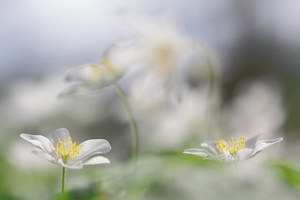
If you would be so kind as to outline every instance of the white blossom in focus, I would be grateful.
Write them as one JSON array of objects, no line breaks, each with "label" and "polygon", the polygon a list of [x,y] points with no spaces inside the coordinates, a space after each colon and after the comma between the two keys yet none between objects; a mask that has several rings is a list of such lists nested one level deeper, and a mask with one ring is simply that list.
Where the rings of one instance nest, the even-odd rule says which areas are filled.
[{"label": "white blossom in focus", "polygon": [[32,153],[54,164],[59,165],[66,168],[75,169],[79,169],[86,165],[95,165],[99,164],[110,163],[108,159],[100,155],[108,152],[112,149],[108,141],[101,139],[94,139],[85,141],[78,145],[74,142],[72,140],[69,133],[65,128],[61,128],[56,130],[52,137],[51,141],[47,138],[41,135],[33,135],[22,133],[20,136],[27,141],[33,144],[38,148],[33,150]]},{"label": "white blossom in focus", "polygon": [[195,149],[197,148],[190,149],[186,149],[183,153],[196,155],[208,159],[215,160],[223,162],[230,162],[246,160],[251,158],[255,156],[263,150],[270,146],[279,142],[283,140],[282,137],[274,139],[268,140],[262,140],[256,141],[260,135],[257,135],[252,137],[247,140],[243,137],[240,137],[240,139],[231,138],[231,141],[227,142],[223,140],[215,141],[211,141],[202,143],[201,146],[206,148],[209,150],[201,149]]}]

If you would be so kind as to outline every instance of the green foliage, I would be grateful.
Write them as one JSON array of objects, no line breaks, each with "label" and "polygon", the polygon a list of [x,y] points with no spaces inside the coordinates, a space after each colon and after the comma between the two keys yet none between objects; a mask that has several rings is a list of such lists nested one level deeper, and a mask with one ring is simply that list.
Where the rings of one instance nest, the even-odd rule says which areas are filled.
[{"label": "green foliage", "polygon": [[293,187],[299,190],[300,190],[300,168],[292,165],[292,164],[280,162],[279,163],[273,164],[270,166],[273,168],[277,171],[279,175],[282,179],[283,180],[288,184]]},{"label": "green foliage", "polygon": [[110,200],[112,199],[112,195],[107,192],[101,190],[99,186],[97,184],[93,183],[93,184],[88,185],[88,187],[83,188],[79,188],[73,189],[64,193],[65,194],[56,195],[58,196],[54,197],[54,200]]},{"label": "green foliage", "polygon": [[0,199],[3,200],[15,200],[19,199],[10,194],[11,192],[10,190],[12,189],[10,183],[11,185],[10,178],[10,171],[10,167],[6,160],[5,159],[1,154],[0,157],[0,175],[1,179],[0,184]]}]

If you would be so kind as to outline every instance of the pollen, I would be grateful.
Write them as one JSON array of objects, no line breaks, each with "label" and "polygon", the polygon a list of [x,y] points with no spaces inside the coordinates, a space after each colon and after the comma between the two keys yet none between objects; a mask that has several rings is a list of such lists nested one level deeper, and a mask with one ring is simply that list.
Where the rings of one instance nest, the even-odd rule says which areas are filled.
[{"label": "pollen", "polygon": [[70,160],[74,160],[79,154],[83,152],[84,151],[80,151],[80,149],[82,145],[77,145],[76,142],[72,142],[72,138],[63,140],[62,141],[59,137],[58,139],[58,143],[56,143],[56,150],[55,148],[56,155],[56,159],[57,159],[61,158],[65,164]]},{"label": "pollen", "polygon": [[100,71],[98,67],[94,65],[92,65],[90,69],[91,69],[91,76],[89,77],[89,81],[93,83],[96,83],[100,81],[101,76]]},{"label": "pollen", "polygon": [[116,75],[117,73],[117,71],[116,70],[108,59],[103,59],[101,62],[101,63],[105,68],[107,72],[111,75]]},{"label": "pollen", "polygon": [[222,155],[223,154],[229,154],[236,158],[238,151],[244,148],[245,148],[245,141],[246,141],[245,137],[241,137],[238,139],[234,138],[230,138],[232,139],[226,143],[224,140],[219,140],[216,145],[216,147]]}]

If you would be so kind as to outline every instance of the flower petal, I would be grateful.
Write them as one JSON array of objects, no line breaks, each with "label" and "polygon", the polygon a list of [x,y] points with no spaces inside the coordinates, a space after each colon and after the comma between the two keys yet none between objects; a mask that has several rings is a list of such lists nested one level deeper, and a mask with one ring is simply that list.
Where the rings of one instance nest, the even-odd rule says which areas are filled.
[{"label": "flower petal", "polygon": [[63,128],[59,128],[61,129],[57,129],[54,133],[52,137],[53,145],[55,148],[56,146],[56,144],[58,143],[58,139],[59,137],[61,141],[65,140],[69,140],[70,139],[70,135],[67,129]]},{"label": "flower petal", "polygon": [[267,148],[272,145],[277,143],[283,140],[283,138],[282,137],[278,138],[269,140],[262,140],[258,141],[255,145],[255,148],[256,154],[260,152],[266,148]]},{"label": "flower petal", "polygon": [[255,152],[255,150],[253,149],[248,148],[244,148],[244,149],[239,150],[235,159],[237,161],[241,161],[246,160],[254,156]]},{"label": "flower petal", "polygon": [[85,64],[72,69],[66,73],[65,80],[69,82],[70,81],[75,81],[87,84],[90,84],[95,83],[95,84],[100,81],[102,77],[100,76],[99,65],[97,64]]},{"label": "flower petal", "polygon": [[96,156],[94,157],[93,157],[84,161],[83,164],[84,165],[94,165],[101,164],[110,163],[109,159],[106,158],[102,156]]},{"label": "flower petal", "polygon": [[103,139],[94,139],[92,140],[88,140],[80,144],[82,146],[78,149],[80,153],[81,152],[74,160],[75,161],[80,160],[84,160],[93,155],[99,154],[103,154],[109,152],[111,149],[111,147],[108,141]]},{"label": "flower petal", "polygon": [[201,146],[209,149],[212,154],[216,155],[220,154],[217,152],[219,152],[217,148],[216,147],[217,142],[215,141],[208,141],[203,143],[202,142]]},{"label": "flower petal", "polygon": [[74,84],[72,85],[71,85],[66,88],[58,94],[58,98],[76,97],[79,96],[87,95],[91,95],[96,94],[100,92],[104,92],[108,87],[109,85],[104,86],[100,88],[98,87],[94,87],[90,85]]},{"label": "flower petal", "polygon": [[60,159],[57,161],[58,165],[59,165],[66,168],[71,169],[81,169],[83,166],[82,161],[75,161],[77,162],[71,161],[67,162],[67,164],[64,163],[62,159]]},{"label": "flower petal", "polygon": [[58,164],[56,159],[52,156],[43,151],[44,150],[39,149],[36,149],[32,150],[32,153],[37,156],[50,162],[54,164]]},{"label": "flower petal", "polygon": [[112,64],[109,60],[110,59],[103,59],[103,61],[99,64],[88,64],[77,67],[67,72],[65,77],[66,81],[70,81],[79,83],[88,87],[92,87],[96,89],[100,89],[118,80],[123,74],[117,69],[115,65]]},{"label": "flower petal", "polygon": [[52,144],[49,139],[41,135],[32,135],[24,133],[23,133],[19,136],[21,137],[34,145],[41,149],[45,152],[49,154],[54,149]]},{"label": "flower petal", "polygon": [[187,149],[182,153],[189,154],[200,156],[205,158],[209,157],[213,157],[213,155],[207,151],[203,149],[198,149],[195,148],[191,149]]},{"label": "flower petal", "polygon": [[261,134],[258,134],[246,140],[245,144],[246,148],[254,148],[257,140],[258,138]]}]

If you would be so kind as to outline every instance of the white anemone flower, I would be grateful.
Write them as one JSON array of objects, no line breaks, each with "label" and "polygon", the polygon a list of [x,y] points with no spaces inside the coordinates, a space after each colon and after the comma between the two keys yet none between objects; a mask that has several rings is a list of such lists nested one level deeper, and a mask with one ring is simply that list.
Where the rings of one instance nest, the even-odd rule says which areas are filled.
[{"label": "white anemone flower", "polygon": [[[181,81],[182,77],[181,72],[185,66],[184,64],[194,49],[195,40],[183,32],[171,13],[165,13],[155,16],[143,16],[131,11],[125,11],[121,15],[135,33],[136,37],[135,47],[139,50],[140,61],[145,73],[144,76],[132,85],[145,84],[140,82],[144,79],[148,82],[149,73],[153,78],[154,84],[157,84],[157,80],[163,89],[166,97],[161,99],[175,106],[182,99],[181,91],[182,83]],[[147,93],[146,96],[152,96],[151,91],[145,91],[142,93]],[[139,90],[142,91],[142,88],[135,87]]]},{"label": "white anemone flower", "polygon": [[128,68],[132,66],[138,60],[137,55],[137,49],[132,47],[132,41],[124,41],[117,44],[111,45],[106,51],[100,63],[89,64],[85,64],[74,68],[66,72],[65,79],[68,83],[71,83],[71,85],[62,91],[58,96],[61,97],[81,95],[89,94],[100,91],[100,90],[117,82],[127,72]]},{"label": "white anemone flower", "polygon": [[165,75],[172,75],[181,61],[191,49],[193,45],[193,40],[182,32],[178,26],[173,16],[169,13],[162,13],[161,15],[149,17],[142,16],[138,14],[133,12],[127,11],[128,12],[123,12],[121,16],[126,19],[128,23],[136,33],[137,37],[137,42],[136,44],[140,51],[142,58],[147,66],[160,74]]},{"label": "white anemone flower", "polygon": [[92,93],[104,88],[108,86],[118,80],[121,76],[105,59],[99,64],[88,64],[82,65],[71,70],[66,73],[65,80],[68,82],[74,83],[62,91],[59,95],[59,97],[62,97],[76,95],[83,95]]},{"label": "white anemone flower", "polygon": [[201,146],[206,148],[209,150],[201,149],[197,149],[195,148],[191,149],[187,149],[182,153],[196,155],[208,159],[215,160],[223,162],[230,162],[241,161],[249,159],[255,156],[263,150],[274,144],[275,144],[283,140],[282,137],[274,139],[268,140],[262,140],[256,141],[260,135],[256,135],[246,140],[245,137],[240,137],[239,139],[231,138],[231,141],[227,142],[223,140],[215,141],[211,141],[202,143]]},{"label": "white anemone flower", "polygon": [[95,165],[99,164],[110,163],[108,159],[100,155],[108,152],[112,149],[108,141],[103,139],[94,139],[85,141],[78,145],[74,142],[72,140],[69,133],[66,128],[62,128],[56,130],[52,137],[51,141],[47,138],[41,135],[33,135],[22,133],[20,136],[24,139],[33,144],[38,148],[33,150],[32,153],[54,164],[59,165],[65,168],[74,169],[81,169],[85,165]]}]

